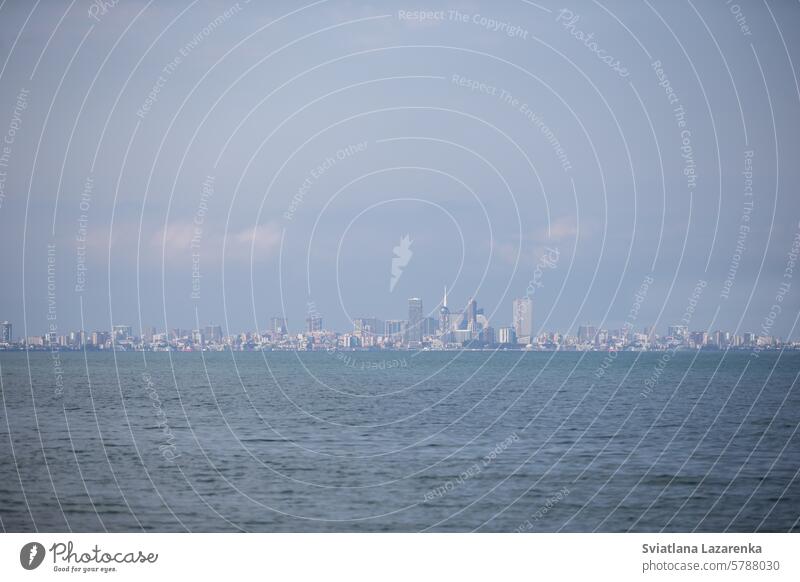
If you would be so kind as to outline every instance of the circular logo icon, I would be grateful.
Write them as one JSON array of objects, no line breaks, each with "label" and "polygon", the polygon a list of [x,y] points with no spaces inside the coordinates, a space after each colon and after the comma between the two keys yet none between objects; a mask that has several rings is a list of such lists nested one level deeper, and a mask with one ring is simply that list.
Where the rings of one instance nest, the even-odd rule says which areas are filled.
[{"label": "circular logo icon", "polygon": [[43,562],[45,555],[45,549],[43,545],[37,542],[29,542],[23,546],[20,552],[20,562],[23,568],[27,570],[32,570],[37,568]]}]

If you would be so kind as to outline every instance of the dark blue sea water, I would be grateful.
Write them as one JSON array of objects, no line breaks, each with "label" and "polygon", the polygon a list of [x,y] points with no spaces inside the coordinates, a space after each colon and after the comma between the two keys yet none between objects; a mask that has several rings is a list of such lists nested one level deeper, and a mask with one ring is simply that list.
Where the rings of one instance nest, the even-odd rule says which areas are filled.
[{"label": "dark blue sea water", "polygon": [[0,352],[3,413],[0,417],[0,518],[5,531],[220,531],[659,531],[797,531],[800,514],[800,392],[797,385],[800,353],[680,353],[608,354],[488,352],[388,353],[61,353],[58,363],[47,353]]}]

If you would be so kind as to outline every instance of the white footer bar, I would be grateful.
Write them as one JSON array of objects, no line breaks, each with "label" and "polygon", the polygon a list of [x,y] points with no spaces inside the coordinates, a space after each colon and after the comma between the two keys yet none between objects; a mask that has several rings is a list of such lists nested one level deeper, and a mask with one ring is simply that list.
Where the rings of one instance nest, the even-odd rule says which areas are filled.
[{"label": "white footer bar", "polygon": [[229,582],[256,578],[263,580],[387,581],[448,580],[720,580],[800,580],[800,537],[796,534],[155,534],[0,534],[0,580],[90,579],[121,580],[192,580],[188,577]]}]

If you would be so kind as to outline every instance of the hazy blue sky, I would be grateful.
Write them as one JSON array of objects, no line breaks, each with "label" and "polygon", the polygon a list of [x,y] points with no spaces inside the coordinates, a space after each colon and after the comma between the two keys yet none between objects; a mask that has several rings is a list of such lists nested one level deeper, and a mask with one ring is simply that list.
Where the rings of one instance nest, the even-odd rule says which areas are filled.
[{"label": "hazy blue sky", "polygon": [[[301,329],[309,300],[331,328],[348,329],[350,317],[405,318],[409,296],[422,296],[427,311],[435,309],[447,284],[453,309],[475,296],[496,328],[511,323],[511,303],[535,278],[535,328],[566,330],[586,321],[612,329],[623,324],[645,277],[653,277],[634,326],[656,323],[660,331],[682,317],[697,281],[708,281],[689,327],[759,331],[784,282],[790,284],[770,332],[787,336],[799,315],[800,271],[783,276],[800,221],[800,95],[795,64],[800,62],[800,5],[796,2],[525,2],[171,2],[123,1],[108,3],[5,0],[0,6],[0,139],[8,139],[0,193],[0,318],[14,322],[16,335],[44,333],[51,307],[60,333],[82,326],[91,331],[122,323],[188,328],[214,321],[233,330],[267,328],[271,316],[285,313],[293,330]],[[390,291],[393,249],[406,234],[413,242],[401,277]],[[558,251],[558,261],[536,270],[547,248]],[[86,231],[86,271],[79,271],[81,244],[76,238]],[[746,191],[746,164],[752,164],[752,196]],[[413,16],[418,10],[437,12],[423,22]],[[81,204],[88,178],[92,184],[90,200]],[[201,277],[193,297],[193,272]],[[54,264],[48,290],[48,259]]]}]

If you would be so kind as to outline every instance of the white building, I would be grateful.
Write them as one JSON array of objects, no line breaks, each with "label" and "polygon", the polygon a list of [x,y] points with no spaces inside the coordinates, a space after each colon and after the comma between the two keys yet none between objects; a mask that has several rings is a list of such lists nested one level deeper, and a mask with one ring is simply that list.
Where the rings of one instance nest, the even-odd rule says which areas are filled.
[{"label": "white building", "polygon": [[[516,335],[517,341],[524,343],[529,343],[533,334],[533,312],[532,299],[528,297],[513,300],[513,328]],[[502,343],[512,343],[510,342],[501,342]]]}]

